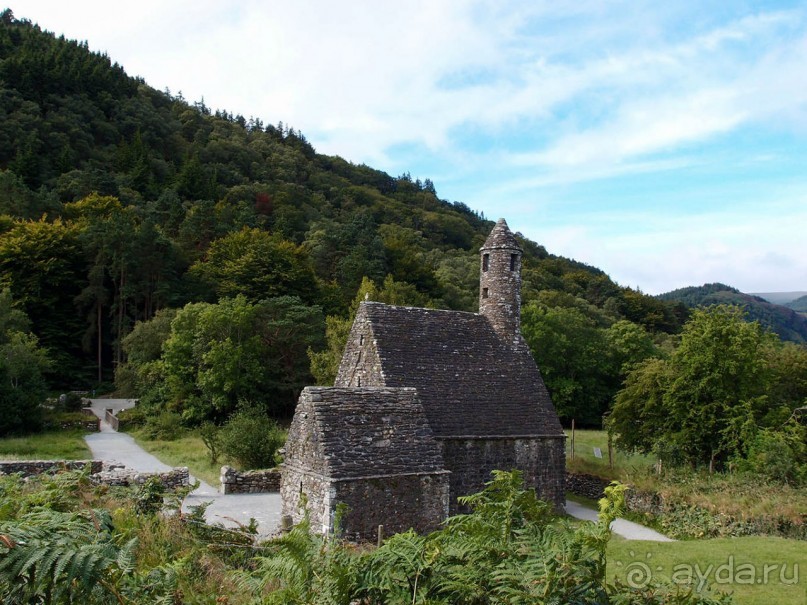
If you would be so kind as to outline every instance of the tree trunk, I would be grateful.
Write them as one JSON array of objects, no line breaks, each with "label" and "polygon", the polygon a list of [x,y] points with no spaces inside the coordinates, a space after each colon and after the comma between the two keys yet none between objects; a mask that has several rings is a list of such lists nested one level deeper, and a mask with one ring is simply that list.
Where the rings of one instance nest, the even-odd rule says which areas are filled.
[{"label": "tree trunk", "polygon": [[103,379],[102,362],[102,306],[100,300],[96,304],[97,310],[96,318],[97,322],[96,330],[97,328],[97,358],[98,374],[97,378],[99,383],[101,383]]}]

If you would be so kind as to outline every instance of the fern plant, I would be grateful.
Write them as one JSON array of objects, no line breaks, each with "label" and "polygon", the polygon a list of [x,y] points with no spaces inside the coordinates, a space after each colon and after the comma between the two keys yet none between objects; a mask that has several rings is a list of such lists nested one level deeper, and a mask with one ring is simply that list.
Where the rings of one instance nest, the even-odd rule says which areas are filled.
[{"label": "fern plant", "polygon": [[45,509],[40,509],[24,515],[17,521],[1,524],[2,544],[0,548],[0,584],[3,596],[13,602],[35,602],[39,600],[49,603],[67,602],[79,598],[87,602],[104,602],[103,595],[117,595],[115,576],[131,572],[134,567],[134,548],[137,541],[131,540],[120,549],[111,540],[111,522],[107,511],[91,511],[87,513],[66,513]]},{"label": "fern plant", "polygon": [[110,514],[105,510],[90,510],[79,512],[63,512],[42,508],[23,515],[15,521],[0,524],[0,594],[3,603],[45,603],[57,605],[64,603],[85,603],[89,605],[113,603],[123,604],[168,602],[175,586],[170,570],[155,570],[145,577],[135,573],[137,539],[131,539],[121,545],[116,544]]},{"label": "fern plant", "polygon": [[349,605],[350,596],[355,590],[355,560],[348,547],[337,535],[323,536],[312,532],[307,512],[302,521],[285,534],[268,544],[269,553],[253,559],[254,569],[249,572],[234,572],[235,579],[241,587],[249,590],[254,596],[255,602],[264,605]]}]

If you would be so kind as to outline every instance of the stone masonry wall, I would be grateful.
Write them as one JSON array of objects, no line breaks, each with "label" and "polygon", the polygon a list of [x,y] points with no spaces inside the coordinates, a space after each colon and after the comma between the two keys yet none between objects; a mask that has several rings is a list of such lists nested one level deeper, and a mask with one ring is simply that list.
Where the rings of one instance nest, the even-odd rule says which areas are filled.
[{"label": "stone masonry wall", "polygon": [[[598,500],[604,496],[604,488],[610,485],[611,481],[593,475],[581,473],[570,473],[566,472],[566,490],[572,493],[593,500]],[[664,499],[661,494],[637,490],[630,486],[625,493],[625,506],[628,511],[656,515],[664,513],[666,509]]]},{"label": "stone masonry wall", "polygon": [[342,522],[343,533],[349,540],[362,541],[375,540],[378,526],[383,524],[385,536],[411,529],[423,533],[435,530],[448,515],[449,507],[449,476],[447,472],[340,480],[333,481],[315,474],[305,473],[295,469],[284,469],[281,490],[283,505],[282,515],[290,517],[293,523],[299,523],[303,517],[301,503],[304,493],[312,530],[326,534],[334,530],[334,520],[338,503],[347,506]]},{"label": "stone masonry wall", "polygon": [[291,518],[292,523],[296,524],[303,520],[304,514],[302,503],[304,499],[308,512],[312,530],[319,533],[328,533],[332,526],[331,511],[331,501],[333,496],[330,484],[327,478],[315,473],[309,473],[297,468],[283,467],[280,490],[282,503],[282,516]]},{"label": "stone masonry wall", "polygon": [[261,470],[242,471],[238,471],[229,466],[222,466],[220,476],[222,494],[267,493],[280,491],[281,477],[281,472],[277,468]]},{"label": "stone masonry wall", "polygon": [[94,483],[115,486],[128,486],[141,485],[151,478],[156,477],[160,479],[164,487],[169,490],[185,487],[189,485],[189,469],[186,467],[179,467],[163,473],[153,472],[140,472],[126,468],[121,465],[110,465],[102,472],[92,475],[90,478]]},{"label": "stone masonry wall", "polygon": [[350,332],[334,384],[341,387],[384,387],[385,383],[381,369],[381,363],[376,342],[372,333],[371,325],[365,310],[360,306]]},{"label": "stone masonry wall", "polygon": [[51,474],[66,471],[82,470],[90,464],[90,480],[98,484],[121,486],[138,485],[143,483],[149,478],[154,476],[159,477],[167,489],[174,489],[189,485],[189,472],[187,467],[180,467],[164,473],[156,473],[140,472],[125,468],[123,464],[105,462],[100,460],[80,460],[76,461],[56,460],[29,460],[25,461],[0,461],[0,474],[13,474],[20,473],[25,478],[46,473]]},{"label": "stone masonry wall", "polygon": [[485,483],[491,480],[491,471],[496,470],[510,470],[516,468],[523,471],[525,486],[534,488],[539,498],[549,501],[559,510],[563,510],[565,502],[565,483],[564,478],[565,457],[564,440],[560,438],[543,438],[515,439],[503,438],[499,439],[440,439],[446,467],[451,472],[450,515],[461,511],[456,498],[481,491]]},{"label": "stone masonry wall", "polygon": [[487,317],[498,334],[507,342],[512,342],[520,335],[521,273],[521,250],[507,227],[498,223],[480,251],[480,282],[479,313]]},{"label": "stone masonry wall", "polygon": [[396,476],[340,481],[335,483],[335,498],[332,506],[334,511],[338,502],[348,506],[342,522],[345,537],[358,542],[376,540],[378,525],[384,525],[384,535],[403,532],[411,528],[420,533],[425,533],[438,529],[442,521],[447,517],[449,509],[449,476],[446,472],[430,474]]},{"label": "stone masonry wall", "polygon": [[565,478],[566,490],[574,494],[593,500],[598,500],[604,496],[604,488],[610,484],[610,481],[601,478],[593,475],[581,473],[573,473],[567,472]]},{"label": "stone masonry wall", "polygon": [[83,470],[88,463],[91,467],[91,473],[95,474],[101,472],[103,468],[104,462],[99,460],[78,460],[74,461],[58,460],[22,460],[20,461],[4,461],[0,462],[0,474],[10,474],[21,473],[23,477],[27,477],[47,473],[54,473],[66,470]]}]

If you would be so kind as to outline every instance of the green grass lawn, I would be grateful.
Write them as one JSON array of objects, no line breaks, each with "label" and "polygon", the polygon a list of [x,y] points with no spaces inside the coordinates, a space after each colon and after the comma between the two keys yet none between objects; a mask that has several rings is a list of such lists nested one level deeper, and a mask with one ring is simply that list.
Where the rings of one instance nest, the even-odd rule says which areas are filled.
[{"label": "green grass lawn", "polygon": [[807,548],[803,541],[769,537],[747,537],[661,543],[625,540],[615,537],[609,543],[607,552],[609,582],[615,577],[626,583],[629,574],[638,586],[649,577],[654,581],[675,580],[683,582],[689,578],[697,591],[704,578],[713,590],[732,594],[737,605],[804,605],[807,601]]},{"label": "green grass lawn", "polygon": [[128,432],[143,449],[154,455],[164,463],[174,467],[187,466],[191,474],[203,480],[215,488],[219,486],[220,469],[223,464],[227,464],[227,460],[221,460],[214,465],[210,462],[207,448],[198,436],[188,433],[174,440],[148,439],[142,431],[136,429]]},{"label": "green grass lawn", "polygon": [[0,459],[9,460],[34,460],[39,459],[48,460],[52,459],[57,460],[91,459],[92,455],[84,439],[87,432],[81,429],[53,431],[21,437],[8,437],[0,439]]},{"label": "green grass lawn", "polygon": [[[576,472],[594,474],[609,479],[624,479],[626,475],[640,468],[644,469],[653,465],[655,461],[651,456],[636,454],[629,454],[613,449],[613,468],[609,467],[608,452],[608,440],[606,431],[600,430],[575,430],[574,455],[572,455],[572,447],[571,430],[566,430],[566,461],[567,469]],[[603,458],[597,458],[594,451],[595,447],[600,448]]]}]

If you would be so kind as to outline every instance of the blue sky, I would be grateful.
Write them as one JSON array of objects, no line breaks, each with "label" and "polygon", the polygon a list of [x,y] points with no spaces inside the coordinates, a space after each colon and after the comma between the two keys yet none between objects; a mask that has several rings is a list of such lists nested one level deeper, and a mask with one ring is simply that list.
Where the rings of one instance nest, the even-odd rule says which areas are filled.
[{"label": "blue sky", "polygon": [[551,251],[600,267],[619,283],[653,293],[720,280],[748,292],[807,290],[807,2],[695,1],[691,2],[375,0],[218,1],[210,0],[147,0],[123,4],[76,0],[8,0],[17,17],[27,17],[49,30],[84,40],[154,86],[230,111],[300,128],[317,150],[398,174],[432,179],[441,198],[465,202],[490,218],[507,217],[509,224]]}]

